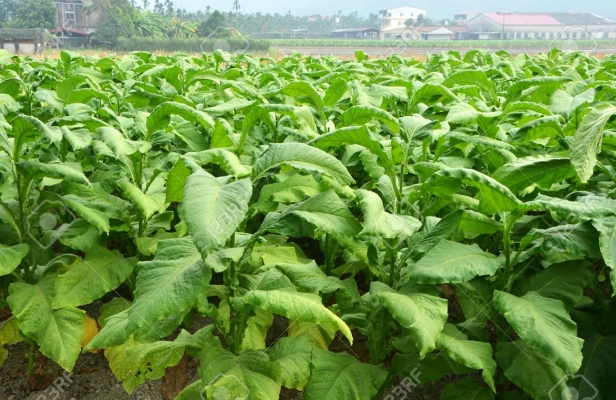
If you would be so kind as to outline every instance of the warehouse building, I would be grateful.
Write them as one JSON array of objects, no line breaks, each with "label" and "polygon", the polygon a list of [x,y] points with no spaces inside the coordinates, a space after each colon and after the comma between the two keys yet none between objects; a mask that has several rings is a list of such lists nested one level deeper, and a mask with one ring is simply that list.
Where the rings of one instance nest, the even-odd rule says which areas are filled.
[{"label": "warehouse building", "polygon": [[[609,20],[591,13],[536,13],[482,12],[469,19],[464,26],[469,32],[469,39],[546,39],[550,40],[557,39],[611,39],[616,38],[616,24]],[[454,21],[459,24],[464,21],[464,17],[468,15],[474,15],[474,13],[456,14]]]}]

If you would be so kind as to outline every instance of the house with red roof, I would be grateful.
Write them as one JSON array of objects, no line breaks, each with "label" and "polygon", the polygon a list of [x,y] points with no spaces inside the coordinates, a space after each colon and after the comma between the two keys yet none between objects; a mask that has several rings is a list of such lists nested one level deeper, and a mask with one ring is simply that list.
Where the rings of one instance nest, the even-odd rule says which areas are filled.
[{"label": "house with red roof", "polygon": [[[604,39],[611,39],[616,38],[616,24],[609,20],[591,13],[524,13],[502,12],[482,12],[466,22],[465,26],[469,33],[469,39],[544,39],[549,40]],[[459,14],[457,21],[461,21],[464,14]]]}]

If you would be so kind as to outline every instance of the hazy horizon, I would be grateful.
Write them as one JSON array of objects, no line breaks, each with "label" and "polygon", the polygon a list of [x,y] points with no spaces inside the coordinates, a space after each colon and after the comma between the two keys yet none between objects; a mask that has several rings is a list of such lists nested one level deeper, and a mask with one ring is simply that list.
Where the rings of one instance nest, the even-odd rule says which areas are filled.
[{"label": "hazy horizon", "polygon": [[[590,2],[582,3],[572,0],[547,0],[538,5],[535,1],[523,0],[514,3],[491,0],[466,1],[446,0],[439,1],[438,4],[427,0],[421,0],[406,2],[400,0],[375,2],[366,0],[340,0],[336,2],[325,0],[289,0],[285,2],[258,2],[246,0],[240,0],[241,13],[253,13],[257,12],[275,14],[273,13],[284,14],[291,10],[296,16],[302,16],[318,14],[325,15],[334,15],[340,10],[344,16],[357,11],[361,17],[368,17],[370,13],[376,13],[381,9],[391,7],[407,5],[426,9],[429,18],[434,19],[452,18],[455,13],[474,11],[494,12],[499,11],[522,12],[578,12],[583,13],[590,12],[612,20],[616,19],[616,2]],[[214,0],[210,1],[190,0],[175,0],[177,7],[182,7],[190,11],[204,10],[209,5],[212,10],[218,10],[226,12],[233,11],[233,0]]]}]

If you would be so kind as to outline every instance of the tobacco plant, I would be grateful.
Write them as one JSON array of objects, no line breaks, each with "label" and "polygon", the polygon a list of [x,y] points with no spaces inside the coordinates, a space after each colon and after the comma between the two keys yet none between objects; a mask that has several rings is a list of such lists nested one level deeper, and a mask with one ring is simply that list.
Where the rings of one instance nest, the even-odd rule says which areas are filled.
[{"label": "tobacco plant", "polygon": [[[43,61],[0,54],[0,302],[12,314],[0,327],[0,364],[9,356],[9,345],[24,341],[31,347],[29,371],[32,375],[37,350],[70,372],[82,351],[102,352],[129,394],[147,380],[159,379],[187,353],[200,361],[199,380],[186,387],[176,399],[223,398],[277,399],[284,388],[302,391],[304,399],[397,399],[409,395],[408,377],[420,372],[419,384],[449,379],[440,399],[616,399],[610,378],[616,369],[616,305],[612,299],[616,277],[616,186],[615,59],[555,51],[534,57],[476,51],[430,55],[423,61],[393,57],[371,60],[360,51],[353,61],[295,55],[278,60],[226,54],[157,56],[142,52],[98,59],[62,51],[60,59]],[[193,329],[195,316],[207,318],[204,328]]]}]

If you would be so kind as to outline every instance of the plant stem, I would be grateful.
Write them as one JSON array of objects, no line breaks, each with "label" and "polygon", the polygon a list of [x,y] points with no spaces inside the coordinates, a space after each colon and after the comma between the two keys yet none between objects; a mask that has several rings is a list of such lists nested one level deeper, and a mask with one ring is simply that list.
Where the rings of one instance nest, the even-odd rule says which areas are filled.
[{"label": "plant stem", "polygon": [[510,292],[512,283],[513,264],[511,261],[511,231],[518,217],[517,215],[511,213],[505,217],[505,222],[503,240],[505,259],[505,270],[506,292]]},{"label": "plant stem", "polygon": [[28,355],[28,376],[30,377],[33,375],[34,371],[34,366],[36,354],[36,343],[35,341],[31,339],[27,339],[27,342],[29,342],[30,348]]}]

